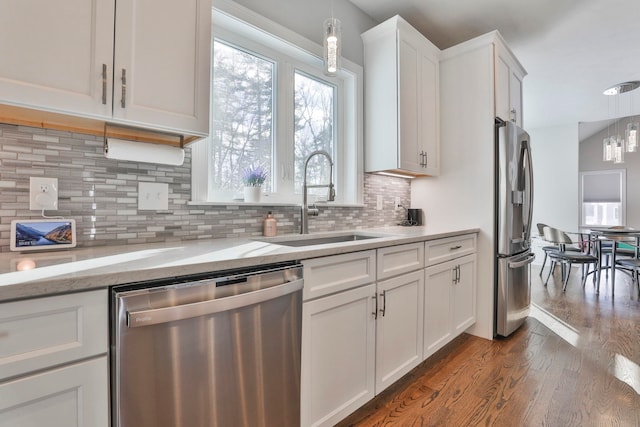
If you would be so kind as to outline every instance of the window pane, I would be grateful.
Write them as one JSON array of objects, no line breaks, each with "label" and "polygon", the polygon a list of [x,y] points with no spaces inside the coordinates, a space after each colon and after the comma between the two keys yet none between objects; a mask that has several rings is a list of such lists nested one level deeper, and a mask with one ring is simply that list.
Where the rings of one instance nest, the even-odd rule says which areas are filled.
[{"label": "window pane", "polygon": [[622,225],[620,215],[621,203],[583,203],[583,224],[590,226],[611,226]]},{"label": "window pane", "polygon": [[264,191],[271,191],[273,137],[273,93],[274,63],[225,44],[216,40],[214,46],[212,93],[212,117],[211,136],[213,147],[213,185],[217,190],[238,191],[244,186],[241,179],[243,170],[250,166],[263,166],[267,172],[269,177],[263,185]]},{"label": "window pane", "polygon": [[[326,150],[335,161],[334,140],[334,86],[307,76],[296,71],[294,81],[294,133],[295,179],[294,183],[296,193],[301,193],[304,176],[304,162],[309,154],[317,150]],[[329,164],[325,156],[315,156],[309,162],[307,172],[307,184],[327,184],[329,180]],[[324,197],[328,194],[328,190],[323,188],[309,190],[309,194],[318,195]]]}]

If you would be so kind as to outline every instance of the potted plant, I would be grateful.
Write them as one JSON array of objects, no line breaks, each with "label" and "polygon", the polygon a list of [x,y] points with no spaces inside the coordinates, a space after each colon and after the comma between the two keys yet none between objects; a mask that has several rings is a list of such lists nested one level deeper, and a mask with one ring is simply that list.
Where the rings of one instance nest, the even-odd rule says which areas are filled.
[{"label": "potted plant", "polygon": [[242,179],[244,186],[244,201],[250,203],[256,203],[260,201],[261,187],[267,177],[267,173],[263,166],[260,165],[256,166],[251,166],[243,170]]}]

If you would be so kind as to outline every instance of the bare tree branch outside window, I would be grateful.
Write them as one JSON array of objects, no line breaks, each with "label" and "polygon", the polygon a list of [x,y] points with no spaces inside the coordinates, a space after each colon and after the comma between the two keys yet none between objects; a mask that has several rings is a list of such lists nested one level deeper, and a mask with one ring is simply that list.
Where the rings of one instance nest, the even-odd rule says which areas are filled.
[{"label": "bare tree branch outside window", "polygon": [[215,188],[219,190],[228,190],[237,191],[242,188],[242,171],[250,166],[262,165],[268,173],[268,178],[263,185],[264,191],[271,191],[272,183],[273,129],[273,91],[274,63],[215,40],[214,45],[212,96],[212,120],[211,133],[213,148],[213,179]]},{"label": "bare tree branch outside window", "polygon": [[[295,189],[296,193],[301,193],[304,170],[304,161],[311,152],[318,150],[324,150],[330,153],[335,161],[334,142],[334,86],[310,77],[296,71],[294,81],[294,135]],[[316,156],[309,162],[307,174],[308,184],[323,184],[329,182],[329,167],[328,160],[322,156]],[[328,192],[324,189],[311,189],[310,194],[324,196]]]}]

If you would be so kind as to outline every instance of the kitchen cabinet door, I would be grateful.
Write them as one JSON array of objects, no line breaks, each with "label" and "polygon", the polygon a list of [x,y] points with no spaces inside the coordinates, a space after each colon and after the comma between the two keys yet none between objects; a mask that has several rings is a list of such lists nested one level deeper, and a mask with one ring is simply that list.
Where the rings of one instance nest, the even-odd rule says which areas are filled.
[{"label": "kitchen cabinet door", "polygon": [[365,170],[369,172],[392,171],[413,175],[438,175],[440,167],[439,138],[439,49],[398,15],[362,34],[365,51],[365,151]]},{"label": "kitchen cabinet door", "polygon": [[452,307],[453,335],[457,336],[463,332],[470,326],[474,324],[476,320],[476,253],[456,260],[456,264],[458,267],[458,282],[453,284]]},{"label": "kitchen cabinet door", "polygon": [[452,339],[453,335],[451,317],[452,295],[451,289],[455,276],[455,261],[450,261],[432,266],[425,269],[424,317],[424,346],[423,355],[425,359],[430,356]]},{"label": "kitchen cabinet door", "polygon": [[178,130],[193,134],[208,135],[209,120],[211,9],[211,0],[118,0],[116,13],[114,67],[114,94],[113,117],[128,123],[172,131]]},{"label": "kitchen cabinet door", "polygon": [[522,95],[522,83],[525,73],[506,46],[501,45],[497,40],[494,45],[495,77],[495,115],[506,121],[512,121],[521,127],[523,126]]},{"label": "kitchen cabinet door", "polygon": [[78,363],[20,378],[0,384],[0,426],[38,427],[67,427],[71,426],[94,427],[108,427],[109,423],[108,374],[108,365],[106,355],[98,358]]},{"label": "kitchen cabinet door", "polygon": [[438,264],[425,269],[424,320],[424,358],[427,358],[463,332],[476,321],[476,253]]},{"label": "kitchen cabinet door", "polygon": [[114,0],[66,0],[62,1],[36,0],[25,1],[9,0],[0,2],[0,103],[21,106],[36,106],[40,109],[103,118],[111,117],[112,105],[111,99],[112,85]]},{"label": "kitchen cabinet door", "polygon": [[377,283],[377,300],[378,309],[376,331],[376,395],[382,391],[416,366],[422,361],[423,345],[423,311],[424,289],[424,274],[422,270],[420,270]]},{"label": "kitchen cabinet door", "polygon": [[310,426],[332,426],[352,412],[374,397],[375,320],[374,315],[375,284],[371,284],[303,303],[302,360],[301,399],[301,425],[305,427]]}]

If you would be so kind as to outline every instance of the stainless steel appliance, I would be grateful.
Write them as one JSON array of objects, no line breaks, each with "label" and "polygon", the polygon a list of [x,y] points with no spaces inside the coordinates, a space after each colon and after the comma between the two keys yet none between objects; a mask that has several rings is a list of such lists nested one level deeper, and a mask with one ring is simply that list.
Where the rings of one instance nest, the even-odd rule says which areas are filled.
[{"label": "stainless steel appliance", "polygon": [[287,263],[205,277],[190,277],[113,287],[111,304],[113,313],[111,338],[112,346],[112,425],[119,427],[300,426],[300,395],[302,268],[299,264]]},{"label": "stainless steel appliance", "polygon": [[533,176],[530,139],[526,132],[513,123],[496,119],[495,133],[496,139],[496,263],[494,335],[508,336],[522,324],[528,315],[530,303],[531,279],[530,265],[535,257],[530,248],[533,201]]}]

